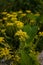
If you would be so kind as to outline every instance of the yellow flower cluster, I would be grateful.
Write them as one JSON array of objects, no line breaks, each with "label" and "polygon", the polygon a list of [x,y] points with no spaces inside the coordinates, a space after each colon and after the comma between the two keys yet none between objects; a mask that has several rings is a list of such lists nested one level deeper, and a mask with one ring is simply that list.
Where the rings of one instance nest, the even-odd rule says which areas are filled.
[{"label": "yellow flower cluster", "polygon": [[40,14],[38,13],[36,13],[35,16],[40,16]]},{"label": "yellow flower cluster", "polygon": [[34,20],[30,20],[31,23],[34,23],[36,21]]},{"label": "yellow flower cluster", "polygon": [[17,12],[14,12],[11,14],[16,15],[17,15]]},{"label": "yellow flower cluster", "polygon": [[21,14],[23,13],[20,9],[20,11],[17,12]]},{"label": "yellow flower cluster", "polygon": [[26,16],[26,13],[22,13],[21,15],[22,17]]},{"label": "yellow flower cluster", "polygon": [[1,52],[2,57],[4,55],[8,55],[9,53],[9,49],[5,48],[3,48],[2,47]]},{"label": "yellow flower cluster", "polygon": [[15,21],[15,26],[16,24],[17,28],[23,28],[24,24],[23,22],[19,21]]},{"label": "yellow flower cluster", "polygon": [[7,15],[8,17],[12,17],[14,16],[8,13]]},{"label": "yellow flower cluster", "polygon": [[15,55],[15,59],[17,62],[21,59],[20,58],[18,55]]},{"label": "yellow flower cluster", "polygon": [[3,20],[7,20],[8,18],[7,17],[3,17]]},{"label": "yellow flower cluster", "polygon": [[2,14],[7,14],[7,12],[2,12]]},{"label": "yellow flower cluster", "polygon": [[10,17],[16,17],[17,15],[17,13],[15,12],[11,13],[9,13],[5,16]]},{"label": "yellow flower cluster", "polygon": [[20,30],[16,32],[15,35],[15,36],[19,36],[19,39],[22,41],[26,41],[24,40],[28,39],[28,37],[27,33],[22,31],[23,30]]},{"label": "yellow flower cluster", "polygon": [[7,23],[7,26],[9,26],[13,25],[13,23]]},{"label": "yellow flower cluster", "polygon": [[0,42],[4,41],[4,37],[0,37]]},{"label": "yellow flower cluster", "polygon": [[1,32],[4,33],[6,29],[2,29]]},{"label": "yellow flower cluster", "polygon": [[42,36],[43,36],[43,32],[39,32],[39,35]]},{"label": "yellow flower cluster", "polygon": [[17,21],[17,18],[16,17],[12,17],[11,20],[12,21]]},{"label": "yellow flower cluster", "polygon": [[26,10],[27,13],[31,13],[31,11],[30,10]]}]

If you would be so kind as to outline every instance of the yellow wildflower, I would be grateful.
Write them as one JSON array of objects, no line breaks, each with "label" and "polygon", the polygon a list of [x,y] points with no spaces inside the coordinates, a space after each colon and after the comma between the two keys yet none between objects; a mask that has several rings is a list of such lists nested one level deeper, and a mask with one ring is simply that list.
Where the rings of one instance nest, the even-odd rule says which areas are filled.
[{"label": "yellow wildflower", "polygon": [[26,10],[27,13],[31,13],[31,11],[30,10]]},{"label": "yellow wildflower", "polygon": [[12,17],[11,20],[13,21],[17,21],[17,18]]},{"label": "yellow wildflower", "polygon": [[8,55],[9,53],[9,49],[5,48],[1,50],[3,51],[1,53],[4,55]]},{"label": "yellow wildflower", "polygon": [[13,15],[13,18],[16,18],[17,16],[18,15]]},{"label": "yellow wildflower", "polygon": [[17,28],[23,28],[24,25],[25,24],[19,21],[15,21],[15,23],[17,26]]},{"label": "yellow wildflower", "polygon": [[35,23],[35,20],[30,20],[30,23]]},{"label": "yellow wildflower", "polygon": [[7,17],[3,17],[3,20],[7,20]]},{"label": "yellow wildflower", "polygon": [[7,23],[7,26],[13,25],[15,23]]},{"label": "yellow wildflower", "polygon": [[1,32],[5,32],[6,29],[2,29]]},{"label": "yellow wildflower", "polygon": [[39,35],[42,36],[43,36],[43,32],[39,32]]},{"label": "yellow wildflower", "polygon": [[2,14],[7,14],[7,12],[2,12]]},{"label": "yellow wildflower", "polygon": [[15,55],[15,60],[18,61],[20,60],[20,57],[17,55]]},{"label": "yellow wildflower", "polygon": [[25,41],[26,40],[22,35],[19,39],[22,41]]},{"label": "yellow wildflower", "polygon": [[24,14],[21,14],[21,16],[26,16],[26,13],[22,13]]},{"label": "yellow wildflower", "polygon": [[19,36],[19,39],[23,41],[25,41],[28,37],[27,33],[22,31],[23,30],[20,30],[16,32],[15,35],[15,36]]},{"label": "yellow wildflower", "polygon": [[4,41],[4,37],[0,37],[0,42]]},{"label": "yellow wildflower", "polygon": [[17,12],[19,13],[24,13],[21,11],[21,10]]},{"label": "yellow wildflower", "polygon": [[10,16],[9,12],[8,14],[7,12],[7,16]]},{"label": "yellow wildflower", "polygon": [[11,14],[9,14],[8,12],[7,17],[13,17],[15,15]]},{"label": "yellow wildflower", "polygon": [[40,14],[38,13],[36,13],[35,16],[40,16]]},{"label": "yellow wildflower", "polygon": [[18,13],[14,12],[11,14],[18,15],[16,14]]},{"label": "yellow wildflower", "polygon": [[12,13],[13,17],[17,17],[17,13],[15,12]]}]

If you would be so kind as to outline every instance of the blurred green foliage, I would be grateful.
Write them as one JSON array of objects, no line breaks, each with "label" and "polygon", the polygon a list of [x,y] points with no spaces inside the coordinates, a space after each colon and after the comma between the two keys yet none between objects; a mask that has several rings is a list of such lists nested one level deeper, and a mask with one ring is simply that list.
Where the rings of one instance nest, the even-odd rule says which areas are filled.
[{"label": "blurred green foliage", "polygon": [[9,11],[7,12],[12,11],[16,11],[22,9],[24,12],[26,9],[30,9],[33,13],[38,12],[43,13],[43,0],[25,0],[27,1],[23,0],[16,0],[18,1],[14,0],[3,0],[5,1],[1,0],[0,1],[0,11]]}]

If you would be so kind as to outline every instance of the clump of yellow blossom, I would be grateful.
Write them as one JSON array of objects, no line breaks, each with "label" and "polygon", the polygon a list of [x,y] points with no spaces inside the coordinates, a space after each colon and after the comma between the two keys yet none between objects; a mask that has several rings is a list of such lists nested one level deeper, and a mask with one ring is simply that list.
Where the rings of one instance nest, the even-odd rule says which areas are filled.
[{"label": "clump of yellow blossom", "polygon": [[17,21],[17,18],[16,17],[12,17],[11,20],[12,21]]},{"label": "clump of yellow blossom", "polygon": [[23,13],[21,9],[20,11],[17,12],[21,14]]},{"label": "clump of yellow blossom", "polygon": [[10,16],[10,14],[8,12],[6,16]]},{"label": "clump of yellow blossom", "polygon": [[12,14],[17,15],[17,13],[16,12],[12,12]]},{"label": "clump of yellow blossom", "polygon": [[9,13],[5,16],[9,17],[13,17],[14,15]]},{"label": "clump of yellow blossom", "polygon": [[4,41],[4,37],[0,37],[0,42]]},{"label": "clump of yellow blossom", "polygon": [[1,52],[2,57],[4,55],[8,55],[9,53],[9,49],[5,48],[3,48],[2,47]]},{"label": "clump of yellow blossom", "polygon": [[28,37],[27,33],[22,31],[23,30],[20,30],[16,32],[15,35],[15,36],[19,36],[20,41],[24,41],[29,38]]},{"label": "clump of yellow blossom", "polygon": [[40,16],[40,14],[38,13],[36,13],[35,16]]},{"label": "clump of yellow blossom", "polygon": [[23,28],[24,24],[23,22],[19,21],[15,21],[15,26],[16,24],[17,28]]},{"label": "clump of yellow blossom", "polygon": [[14,12],[12,13],[13,17],[17,17],[17,12]]},{"label": "clump of yellow blossom", "polygon": [[15,59],[17,62],[20,61],[20,57],[17,55],[15,55]]},{"label": "clump of yellow blossom", "polygon": [[15,18],[17,15],[17,13],[9,13],[6,15],[9,19],[11,17]]},{"label": "clump of yellow blossom", "polygon": [[8,17],[13,17],[15,15],[9,14]]},{"label": "clump of yellow blossom", "polygon": [[9,26],[13,25],[13,23],[8,23],[5,25]]},{"label": "clump of yellow blossom", "polygon": [[3,15],[4,13],[4,15],[8,13],[6,12],[2,12]]},{"label": "clump of yellow blossom", "polygon": [[36,21],[34,20],[29,20],[31,21],[29,22],[34,24]]},{"label": "clump of yellow blossom", "polygon": [[1,32],[4,33],[6,29],[2,29]]},{"label": "clump of yellow blossom", "polygon": [[7,17],[3,17],[3,20],[7,20],[8,18]]},{"label": "clump of yellow blossom", "polygon": [[30,10],[26,10],[27,13],[31,13],[31,11]]},{"label": "clump of yellow blossom", "polygon": [[22,13],[21,15],[22,17],[26,16],[26,13]]},{"label": "clump of yellow blossom", "polygon": [[43,36],[43,32],[39,32],[39,35],[42,36]]}]

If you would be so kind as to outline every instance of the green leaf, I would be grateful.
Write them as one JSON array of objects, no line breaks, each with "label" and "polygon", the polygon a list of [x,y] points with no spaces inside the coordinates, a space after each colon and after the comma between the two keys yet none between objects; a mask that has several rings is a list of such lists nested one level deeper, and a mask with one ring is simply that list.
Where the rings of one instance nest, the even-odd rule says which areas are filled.
[{"label": "green leaf", "polygon": [[27,54],[22,50],[21,51],[21,64],[19,65],[29,65],[30,64],[31,65],[30,60]]},{"label": "green leaf", "polygon": [[[39,65],[38,60],[37,62],[36,56],[32,53],[31,52],[29,57],[29,53],[28,55],[24,50],[20,50],[21,56],[21,61],[20,65]],[[27,52],[28,52],[28,51],[27,50]],[[33,55],[33,56],[32,57],[32,55]]]},{"label": "green leaf", "polygon": [[29,39],[28,40],[29,42],[33,40],[38,30],[38,26],[33,25],[35,26],[25,25],[24,27],[24,31],[27,32],[28,36],[29,34]]}]

